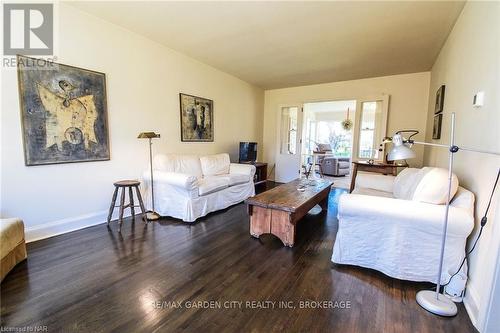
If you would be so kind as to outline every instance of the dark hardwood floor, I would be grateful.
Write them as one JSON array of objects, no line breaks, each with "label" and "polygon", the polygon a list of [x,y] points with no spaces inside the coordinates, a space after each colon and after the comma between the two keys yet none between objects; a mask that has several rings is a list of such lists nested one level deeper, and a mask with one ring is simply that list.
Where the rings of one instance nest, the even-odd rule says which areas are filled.
[{"label": "dark hardwood floor", "polygon": [[[191,225],[167,218],[146,226],[140,221],[125,221],[121,236],[117,231],[117,224],[113,223],[110,231],[104,224],[28,244],[28,260],[16,267],[1,284],[1,327],[46,326],[49,332],[109,332],[167,332],[182,331],[205,332],[431,332],[475,332],[462,303],[456,318],[437,317],[420,308],[415,301],[415,291],[432,286],[391,279],[376,271],[355,267],[333,265],[330,260],[337,228],[336,203],[341,190],[331,192],[328,214],[318,213],[315,209],[299,223],[295,248],[286,248],[273,236],[263,236],[259,241],[249,236],[249,220],[243,204],[212,214]],[[326,308],[310,308],[325,300],[333,303],[320,303]],[[274,303],[275,308],[264,308]],[[210,309],[219,305],[222,309]]]}]

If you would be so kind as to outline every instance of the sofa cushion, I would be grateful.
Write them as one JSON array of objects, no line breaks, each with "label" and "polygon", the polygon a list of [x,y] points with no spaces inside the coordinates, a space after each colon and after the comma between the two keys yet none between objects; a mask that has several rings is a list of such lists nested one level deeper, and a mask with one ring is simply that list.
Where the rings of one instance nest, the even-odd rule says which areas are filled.
[{"label": "sofa cushion", "polygon": [[229,186],[232,186],[249,182],[250,180],[250,176],[246,174],[236,174],[232,173],[227,176],[229,179]]},{"label": "sofa cushion", "polygon": [[474,207],[475,197],[473,193],[466,189],[460,186],[459,185],[457,191],[450,204],[453,207],[461,208],[467,210],[472,216],[474,213]]},{"label": "sofa cushion", "polygon": [[[366,188],[384,192],[393,193],[394,189],[394,185],[395,177],[391,175],[385,175],[368,172],[358,172],[356,178],[355,184],[355,188],[359,188],[362,189]],[[393,196],[391,193],[391,197]]]},{"label": "sofa cushion", "polygon": [[[448,193],[448,170],[441,168],[425,167],[420,170],[420,179],[414,191],[412,200],[422,202],[434,204],[446,204]],[[451,199],[454,196],[458,188],[458,180],[455,174],[452,174]]]},{"label": "sofa cushion", "polygon": [[200,196],[206,195],[223,189],[229,187],[230,181],[229,182],[229,177],[225,176],[211,176],[209,177],[205,177],[199,182],[199,186],[198,190]]},{"label": "sofa cushion", "polygon": [[205,156],[200,157],[201,166],[202,172],[204,176],[210,176],[228,174],[230,167],[230,159],[227,153]]},{"label": "sofa cushion", "polygon": [[392,198],[393,196],[394,195],[390,192],[369,188],[359,187],[361,188],[355,188],[352,193],[353,194],[367,195],[372,196],[385,197]]},{"label": "sofa cushion", "polygon": [[191,175],[196,177],[200,179],[202,178],[202,170],[199,156],[195,155],[187,155],[165,154],[156,154],[153,160],[153,168],[160,171],[180,173]]},{"label": "sofa cushion", "polygon": [[420,173],[421,169],[415,168],[405,168],[398,174],[394,180],[393,189],[393,194],[394,198],[406,200],[412,200],[414,192],[420,178]]}]

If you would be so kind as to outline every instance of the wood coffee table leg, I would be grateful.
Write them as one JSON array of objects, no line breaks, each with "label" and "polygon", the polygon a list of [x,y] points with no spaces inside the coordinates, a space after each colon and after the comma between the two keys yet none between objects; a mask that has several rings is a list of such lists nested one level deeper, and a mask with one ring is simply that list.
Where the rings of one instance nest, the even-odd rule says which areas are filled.
[{"label": "wood coffee table leg", "polygon": [[291,214],[289,212],[278,210],[272,210],[271,227],[271,234],[275,235],[282,241],[284,245],[289,247],[293,247],[295,239],[295,232],[296,226],[292,222]]},{"label": "wood coffee table leg", "polygon": [[263,234],[273,234],[281,240],[285,246],[293,247],[295,239],[295,225],[291,221],[291,216],[289,212],[260,207],[256,206],[252,206],[250,220],[250,235],[258,239]]},{"label": "wood coffee table leg", "polygon": [[249,211],[251,210],[250,223],[250,232],[251,236],[258,238],[260,235],[271,232],[271,210],[269,209],[256,206],[250,206]]}]

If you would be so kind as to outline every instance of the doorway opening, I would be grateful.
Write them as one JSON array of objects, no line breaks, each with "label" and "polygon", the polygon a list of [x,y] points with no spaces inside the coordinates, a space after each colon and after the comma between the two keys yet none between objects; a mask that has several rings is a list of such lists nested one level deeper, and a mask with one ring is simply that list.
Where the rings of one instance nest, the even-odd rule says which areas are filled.
[{"label": "doorway opening", "polygon": [[381,144],[386,133],[389,95],[380,95],[363,98],[325,101],[319,102],[306,102],[302,104],[281,105],[277,117],[279,136],[279,142],[276,152],[276,182],[288,182],[301,176],[316,178],[326,176],[336,177],[336,187],[343,178],[348,181],[351,171],[351,165],[353,161],[364,161],[371,163],[378,161],[382,161],[385,156],[385,146]]},{"label": "doorway opening", "polygon": [[356,100],[342,100],[338,101],[312,102],[304,104],[304,132],[302,143],[302,150],[305,155],[309,155],[315,152],[329,151],[333,156],[350,158],[352,156],[353,144],[353,135],[356,107]]},{"label": "doorway opening", "polygon": [[350,172],[350,165],[353,154],[353,144],[356,107],[356,100],[341,100],[337,101],[329,101],[305,103],[304,108],[302,148],[302,158],[303,170],[309,176],[311,171],[313,177],[318,171],[323,175],[342,177],[349,176]]}]

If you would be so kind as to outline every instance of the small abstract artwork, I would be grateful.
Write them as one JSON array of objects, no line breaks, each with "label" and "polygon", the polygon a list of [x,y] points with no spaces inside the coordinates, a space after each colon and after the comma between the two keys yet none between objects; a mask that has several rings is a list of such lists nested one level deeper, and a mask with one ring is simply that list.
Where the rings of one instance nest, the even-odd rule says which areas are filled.
[{"label": "small abstract artwork", "polygon": [[433,128],[433,132],[432,139],[434,139],[436,140],[441,138],[441,132],[442,120],[443,114],[436,114],[434,117]]},{"label": "small abstract artwork", "polygon": [[180,93],[181,138],[181,141],[186,142],[214,142],[214,130],[213,121],[214,117],[213,112],[213,101],[208,99],[185,94]]},{"label": "small abstract artwork", "polygon": [[441,113],[443,111],[444,105],[445,89],[445,85],[443,85],[437,90],[436,94],[435,107],[435,114]]},{"label": "small abstract artwork", "polygon": [[110,160],[108,132],[106,94],[106,74],[66,65],[51,63],[51,67],[45,60],[17,56],[20,103],[25,157],[26,166],[63,163]]}]

